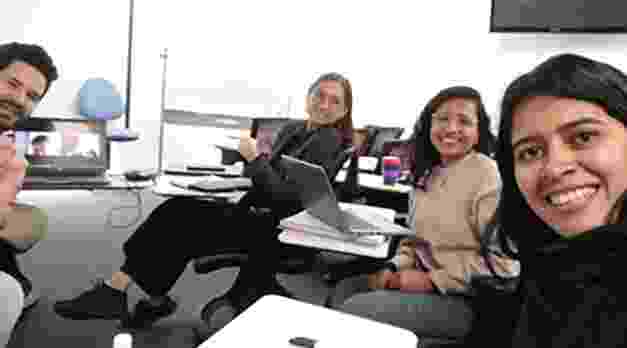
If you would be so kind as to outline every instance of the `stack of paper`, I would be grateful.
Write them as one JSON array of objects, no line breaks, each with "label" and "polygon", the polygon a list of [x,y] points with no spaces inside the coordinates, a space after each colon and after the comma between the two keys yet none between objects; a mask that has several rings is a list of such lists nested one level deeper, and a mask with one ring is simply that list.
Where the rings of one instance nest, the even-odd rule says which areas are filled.
[{"label": "stack of paper", "polygon": [[383,243],[387,241],[387,237],[382,235],[365,235],[342,232],[332,227],[310,214],[305,210],[297,214],[281,220],[279,226],[280,228],[312,234],[338,240],[359,244],[375,246]]},{"label": "stack of paper", "polygon": [[[240,200],[246,193],[246,191],[233,190],[225,192],[209,192],[198,190],[190,189],[189,186],[200,181],[198,177],[172,176],[166,175],[162,175],[157,178],[156,184],[152,188],[153,192],[159,195],[181,197],[189,197],[208,198],[228,201],[234,203]],[[226,180],[216,176],[208,176],[204,179],[215,180]]]},{"label": "stack of paper", "polygon": [[251,179],[247,178],[223,178],[213,175],[200,180],[196,179],[191,181],[189,178],[177,178],[171,180],[171,184],[181,188],[206,192],[223,192],[243,190],[249,189],[252,185]]}]

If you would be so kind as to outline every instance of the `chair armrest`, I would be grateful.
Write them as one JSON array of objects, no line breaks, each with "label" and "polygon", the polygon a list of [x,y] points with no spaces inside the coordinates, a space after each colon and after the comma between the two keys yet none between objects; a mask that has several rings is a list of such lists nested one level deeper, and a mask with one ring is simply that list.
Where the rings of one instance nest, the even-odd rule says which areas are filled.
[{"label": "chair armrest", "polygon": [[[329,284],[336,284],[344,279],[365,274],[368,274],[376,272],[385,267],[386,260],[382,260],[365,257],[354,256],[354,259],[341,264],[325,265],[325,268],[320,271],[323,280]],[[324,254],[319,256],[324,258]]]},{"label": "chair armrest", "polygon": [[390,258],[394,256],[399,243],[401,239],[400,237],[393,237],[390,246],[390,252],[387,258],[383,259],[377,259],[369,257],[350,255],[333,252],[329,252],[325,251],[321,252],[317,255],[315,270],[322,275],[323,280],[330,284],[335,284],[344,279],[365,274],[374,273],[386,267]]}]

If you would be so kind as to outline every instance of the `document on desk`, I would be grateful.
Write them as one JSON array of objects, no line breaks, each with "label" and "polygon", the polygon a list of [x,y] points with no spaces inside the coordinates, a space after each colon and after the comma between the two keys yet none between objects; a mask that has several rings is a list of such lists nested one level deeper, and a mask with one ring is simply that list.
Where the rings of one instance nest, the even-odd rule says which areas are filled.
[{"label": "document on desk", "polygon": [[242,177],[234,178],[223,178],[215,175],[211,175],[202,179],[186,177],[173,179],[169,180],[171,184],[177,187],[190,190],[195,190],[205,192],[210,192],[214,193],[221,192],[225,192],[241,190],[246,190],[253,186],[251,179]]},{"label": "document on desk", "polygon": [[[246,191],[238,190],[233,190],[226,192],[206,192],[198,190],[189,189],[188,185],[199,181],[199,177],[173,176],[163,175],[157,178],[156,184],[153,188],[153,192],[159,195],[165,196],[188,197],[208,198],[236,202],[246,194]],[[178,185],[173,184],[172,181],[176,182]]]},{"label": "document on desk", "polygon": [[328,238],[363,245],[368,245],[372,246],[381,244],[387,241],[388,237],[381,235],[362,235],[350,233],[344,233],[330,226],[319,219],[313,216],[305,210],[297,214],[281,220],[279,226],[281,228],[313,234]]},{"label": "document on desk", "polygon": [[401,237],[412,236],[416,234],[409,229],[390,221],[384,217],[372,211],[365,211],[362,209],[358,209],[354,206],[345,206],[343,210],[372,224],[375,228],[360,229],[352,227],[350,233],[343,233],[332,227],[310,214],[305,210],[297,214],[281,220],[280,225],[286,228],[297,229],[303,229],[309,232],[322,234],[345,240],[352,240],[358,242],[363,241],[371,244],[376,242],[380,242],[386,237],[397,236]]},{"label": "document on desk", "polygon": [[338,252],[383,259],[389,257],[391,241],[389,238],[381,243],[372,245],[356,243],[350,241],[342,240],[320,234],[315,234],[306,232],[299,230],[284,229],[279,235],[278,239],[283,243],[317,249]]}]

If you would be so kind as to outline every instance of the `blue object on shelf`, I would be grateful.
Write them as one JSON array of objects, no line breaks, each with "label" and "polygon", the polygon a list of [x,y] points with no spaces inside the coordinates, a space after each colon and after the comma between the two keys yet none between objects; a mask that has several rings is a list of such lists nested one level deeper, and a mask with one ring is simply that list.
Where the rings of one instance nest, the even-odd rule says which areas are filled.
[{"label": "blue object on shelf", "polygon": [[119,92],[111,82],[102,78],[92,78],[85,81],[79,92],[79,112],[81,116],[88,118],[100,120],[111,120],[119,118],[124,112],[124,104]]}]

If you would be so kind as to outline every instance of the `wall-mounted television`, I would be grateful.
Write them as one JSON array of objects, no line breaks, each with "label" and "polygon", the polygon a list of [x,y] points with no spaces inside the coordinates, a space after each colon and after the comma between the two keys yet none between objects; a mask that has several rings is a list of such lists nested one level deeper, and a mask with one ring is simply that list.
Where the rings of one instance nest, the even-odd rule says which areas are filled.
[{"label": "wall-mounted television", "polygon": [[492,0],[490,27],[490,32],[542,32],[565,33],[627,33],[627,1],[623,0]]}]

